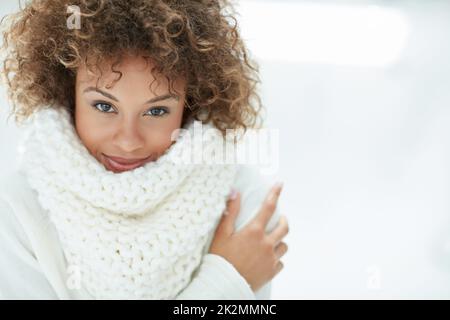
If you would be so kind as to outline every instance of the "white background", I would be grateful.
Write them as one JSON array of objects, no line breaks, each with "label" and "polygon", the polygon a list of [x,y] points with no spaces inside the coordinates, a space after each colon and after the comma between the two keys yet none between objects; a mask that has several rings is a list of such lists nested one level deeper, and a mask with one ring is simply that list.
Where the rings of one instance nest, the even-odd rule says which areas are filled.
[{"label": "white background", "polygon": [[[449,167],[450,99],[449,80],[450,62],[450,2],[444,1],[238,1],[240,27],[253,55],[261,63],[261,93],[268,112],[268,126],[280,132],[279,175],[286,184],[280,200],[281,211],[288,216],[291,230],[286,240],[291,248],[284,259],[285,268],[273,282],[273,298],[301,299],[326,298],[450,298],[450,204],[448,195],[450,191]],[[14,150],[18,135],[12,119],[6,124],[6,116],[9,105],[3,96],[0,106],[0,176],[15,165]],[[0,3],[0,15],[16,8],[14,1]]]}]

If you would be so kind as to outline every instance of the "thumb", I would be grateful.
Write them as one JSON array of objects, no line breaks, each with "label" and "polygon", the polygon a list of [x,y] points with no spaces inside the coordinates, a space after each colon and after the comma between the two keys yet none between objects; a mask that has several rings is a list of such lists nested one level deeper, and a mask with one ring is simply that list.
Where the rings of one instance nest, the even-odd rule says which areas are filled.
[{"label": "thumb", "polygon": [[231,235],[234,231],[235,227],[235,222],[238,214],[240,210],[240,194],[237,190],[232,190],[229,197],[227,202],[227,206],[223,214],[222,220],[220,224],[221,231],[227,235]]}]

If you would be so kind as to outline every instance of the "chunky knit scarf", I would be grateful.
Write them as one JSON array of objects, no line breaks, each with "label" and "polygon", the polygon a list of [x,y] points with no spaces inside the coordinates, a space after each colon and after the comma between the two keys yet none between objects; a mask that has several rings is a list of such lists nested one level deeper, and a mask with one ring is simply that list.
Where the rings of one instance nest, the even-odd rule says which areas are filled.
[{"label": "chunky knit scarf", "polygon": [[136,169],[119,173],[110,172],[90,154],[77,135],[69,113],[64,109],[45,108],[35,113],[27,122],[19,146],[20,169],[26,173],[30,185],[37,193],[40,204],[47,212],[58,232],[68,266],[80,273],[80,283],[96,299],[173,299],[190,281],[193,273],[200,263],[208,238],[212,233],[225,207],[226,199],[235,178],[236,166],[229,164],[205,163],[205,159],[211,159],[218,150],[223,150],[225,141],[218,130],[213,130],[213,125],[203,124],[202,149],[203,163],[177,161],[181,156],[195,151],[194,127],[200,125],[200,121],[191,121],[187,123],[175,142],[156,160]]}]

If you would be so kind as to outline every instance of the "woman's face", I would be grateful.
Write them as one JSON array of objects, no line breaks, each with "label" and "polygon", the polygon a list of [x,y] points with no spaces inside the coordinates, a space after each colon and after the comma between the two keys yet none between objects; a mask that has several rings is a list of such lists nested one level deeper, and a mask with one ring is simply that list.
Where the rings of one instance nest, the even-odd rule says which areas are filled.
[{"label": "woman's face", "polygon": [[155,79],[150,71],[153,65],[142,58],[134,57],[126,57],[121,64],[114,69],[122,72],[122,78],[109,89],[105,88],[118,78],[118,73],[112,72],[110,64],[104,71],[96,89],[97,75],[88,74],[85,66],[79,68],[76,77],[75,127],[80,139],[92,155],[109,170],[117,173],[133,169],[158,158],[174,142],[171,138],[173,132],[181,126],[184,107],[185,91],[185,82],[181,79],[177,80],[173,86],[174,95],[169,95],[169,84],[165,77],[158,77],[150,90],[149,85]]}]

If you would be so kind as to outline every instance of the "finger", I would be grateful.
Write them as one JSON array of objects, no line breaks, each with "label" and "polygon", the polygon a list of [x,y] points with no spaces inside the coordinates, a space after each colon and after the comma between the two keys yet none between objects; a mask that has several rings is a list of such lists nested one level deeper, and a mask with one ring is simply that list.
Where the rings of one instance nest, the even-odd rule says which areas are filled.
[{"label": "finger", "polygon": [[254,219],[254,222],[259,224],[265,227],[275,211],[278,199],[282,190],[283,185],[282,181],[274,185],[271,189],[266,197],[258,214]]},{"label": "finger", "polygon": [[282,215],[276,227],[275,228],[268,236],[271,242],[272,242],[276,245],[278,245],[281,240],[287,235],[289,231],[289,227],[286,216]]},{"label": "finger", "polygon": [[227,204],[227,206],[222,217],[222,220],[220,224],[220,231],[224,233],[226,235],[230,235],[234,232],[235,228],[235,222],[238,214],[240,210],[240,193],[236,191],[233,198],[228,199]]},{"label": "finger", "polygon": [[275,275],[276,275],[284,268],[284,264],[280,261],[278,261],[276,268]]},{"label": "finger", "polygon": [[275,254],[278,260],[287,252],[288,248],[287,244],[284,242],[280,242],[275,248]]}]

